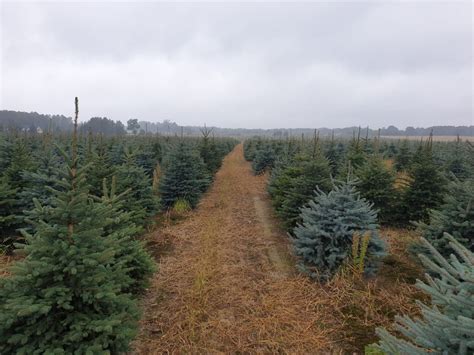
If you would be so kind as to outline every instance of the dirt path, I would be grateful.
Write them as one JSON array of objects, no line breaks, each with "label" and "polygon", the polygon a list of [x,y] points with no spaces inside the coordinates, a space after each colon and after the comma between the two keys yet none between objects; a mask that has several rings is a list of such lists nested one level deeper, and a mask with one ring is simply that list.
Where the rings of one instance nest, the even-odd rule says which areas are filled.
[{"label": "dirt path", "polygon": [[160,259],[159,268],[145,301],[141,332],[133,347],[138,354],[169,353],[260,353],[264,352],[303,353],[325,352],[334,347],[333,330],[329,312],[324,310],[324,291],[296,273],[286,237],[277,226],[272,214],[267,194],[265,177],[256,177],[251,173],[250,166],[243,158],[242,144],[226,157],[213,185],[198,207],[185,221],[154,233],[151,237],[157,240],[167,238],[172,241],[172,250]]}]

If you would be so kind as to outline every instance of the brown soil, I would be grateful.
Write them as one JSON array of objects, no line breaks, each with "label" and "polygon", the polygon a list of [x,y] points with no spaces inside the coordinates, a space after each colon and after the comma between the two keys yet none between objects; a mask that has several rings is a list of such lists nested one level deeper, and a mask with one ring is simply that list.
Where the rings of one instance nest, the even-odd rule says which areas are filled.
[{"label": "brown soil", "polygon": [[322,352],[334,349],[336,324],[332,319],[332,314],[324,309],[324,290],[305,278],[297,275],[285,233],[278,228],[278,222],[273,218],[266,190],[266,176],[254,177],[249,165],[243,158],[242,145],[239,145],[224,161],[212,187],[196,210],[180,223],[155,232],[149,239],[172,238],[173,247],[171,253],[160,256],[159,268],[144,303],[144,311],[140,335],[134,345],[135,351],[141,354],[166,353],[239,353],[258,352],[309,353]]}]

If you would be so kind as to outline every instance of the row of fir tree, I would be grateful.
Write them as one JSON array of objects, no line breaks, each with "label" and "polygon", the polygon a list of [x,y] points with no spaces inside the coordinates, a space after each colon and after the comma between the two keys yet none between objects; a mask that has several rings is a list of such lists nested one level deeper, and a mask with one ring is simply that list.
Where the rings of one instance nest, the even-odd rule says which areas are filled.
[{"label": "row of fir tree", "polygon": [[[388,249],[380,235],[380,225],[419,229],[422,236],[421,241],[410,248],[419,256],[428,273],[427,282],[418,281],[418,286],[431,297],[431,305],[421,304],[422,318],[414,320],[406,316],[397,318],[395,328],[399,333],[399,338],[384,329],[377,330],[381,342],[368,347],[366,352],[372,354],[472,354],[474,350],[474,150],[472,143],[458,139],[452,142],[434,142],[431,137],[423,141],[364,139],[355,136],[350,140],[331,138],[321,139],[317,133],[310,139],[297,139],[273,140],[258,138],[247,140],[244,145],[245,158],[251,161],[255,174],[269,173],[268,189],[275,210],[289,234],[302,271],[322,282],[329,280],[355,255],[362,259],[363,270],[366,275],[374,275],[387,254]],[[354,246],[360,249],[354,254]]]},{"label": "row of fir tree", "polygon": [[200,138],[146,136],[104,137],[91,134],[79,135],[75,134],[56,135],[49,133],[40,134],[12,133],[0,135],[0,246],[6,254],[15,250],[23,256],[11,267],[11,275],[0,280],[0,354],[98,354],[126,352],[137,331],[139,315],[138,297],[146,289],[148,281],[154,270],[154,265],[141,240],[145,230],[153,225],[155,215],[174,206],[178,203],[194,207],[211,182],[224,157],[236,144],[236,140],[212,137],[207,130]]}]

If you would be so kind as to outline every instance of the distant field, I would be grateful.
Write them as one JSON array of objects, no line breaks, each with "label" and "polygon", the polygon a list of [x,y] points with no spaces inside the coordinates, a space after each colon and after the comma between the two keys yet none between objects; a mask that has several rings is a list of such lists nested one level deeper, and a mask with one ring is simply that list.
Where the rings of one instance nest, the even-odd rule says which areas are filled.
[{"label": "distant field", "polygon": [[[381,136],[381,138],[390,139],[400,139],[417,140],[426,139],[430,136]],[[457,139],[457,136],[433,136],[433,140],[438,141],[453,141]],[[474,136],[460,136],[461,140],[465,141],[466,140],[474,142]]]}]

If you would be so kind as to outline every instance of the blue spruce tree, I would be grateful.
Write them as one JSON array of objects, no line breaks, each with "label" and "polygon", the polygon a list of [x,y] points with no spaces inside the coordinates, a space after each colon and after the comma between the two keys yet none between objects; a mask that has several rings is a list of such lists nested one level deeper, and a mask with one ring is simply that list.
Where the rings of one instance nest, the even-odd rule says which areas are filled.
[{"label": "blue spruce tree", "polygon": [[371,274],[377,270],[377,259],[385,255],[385,246],[378,233],[377,214],[366,200],[360,197],[352,181],[349,181],[334,187],[328,194],[317,190],[315,197],[309,202],[307,206],[301,209],[301,222],[293,230],[293,241],[296,254],[301,258],[303,270],[322,280],[326,280],[332,277],[351,254],[354,234],[370,233],[370,239],[367,250],[366,273]]},{"label": "blue spruce tree", "polygon": [[434,276],[426,275],[427,282],[418,281],[417,286],[431,297],[431,307],[419,302],[423,317],[412,319],[406,316],[396,318],[395,328],[404,338],[396,337],[384,329],[376,329],[381,340],[375,347],[387,354],[456,354],[465,355],[474,353],[474,255],[451,236],[447,235],[451,249],[455,251],[448,260],[444,257],[428,242],[424,238],[423,243],[431,253],[430,257],[420,254],[421,261]]}]

